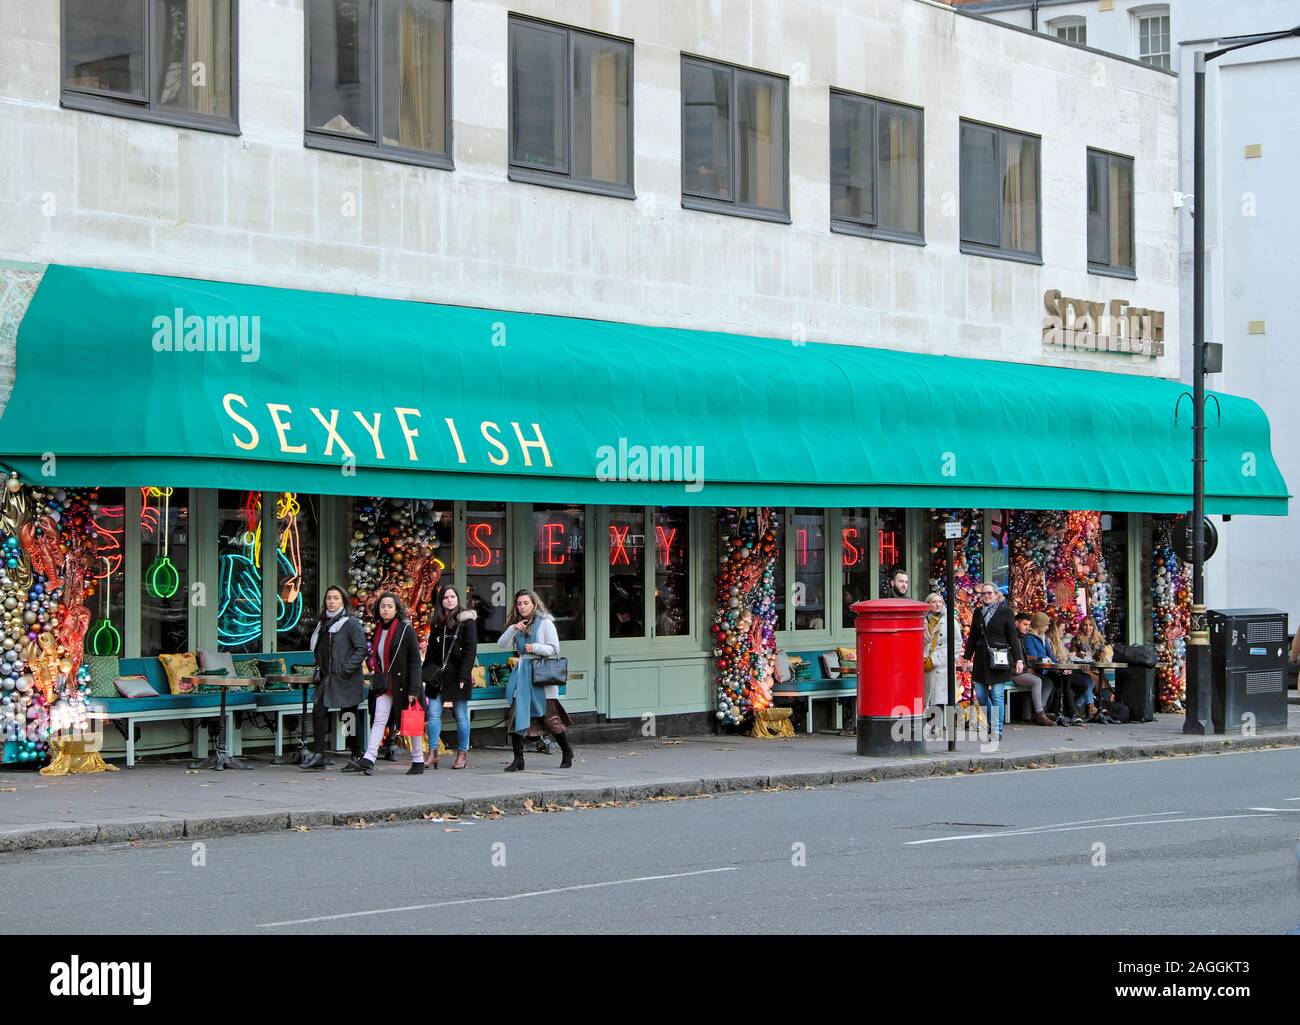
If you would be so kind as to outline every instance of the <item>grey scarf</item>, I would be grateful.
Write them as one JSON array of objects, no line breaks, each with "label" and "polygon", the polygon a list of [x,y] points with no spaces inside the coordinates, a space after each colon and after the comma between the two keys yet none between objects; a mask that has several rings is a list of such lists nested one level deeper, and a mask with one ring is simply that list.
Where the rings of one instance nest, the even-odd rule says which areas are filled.
[{"label": "grey scarf", "polygon": [[988,626],[992,618],[1001,606],[1003,599],[999,596],[994,602],[983,605],[981,609],[984,625]]}]

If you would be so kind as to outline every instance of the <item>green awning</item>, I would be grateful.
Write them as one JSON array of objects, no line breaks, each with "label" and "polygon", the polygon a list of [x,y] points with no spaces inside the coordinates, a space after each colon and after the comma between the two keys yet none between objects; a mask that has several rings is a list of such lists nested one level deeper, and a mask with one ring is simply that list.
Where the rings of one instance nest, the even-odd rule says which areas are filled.
[{"label": "green awning", "polygon": [[[50,265],[19,329],[14,388],[0,419],[0,459],[33,481],[62,485],[219,487],[419,498],[610,504],[1049,508],[1182,513],[1190,506],[1190,402],[1173,418],[1184,385],[1147,377],[721,334]],[[1207,507],[1210,512],[1286,514],[1288,492],[1270,450],[1268,419],[1254,401],[1223,395],[1209,405]]]}]

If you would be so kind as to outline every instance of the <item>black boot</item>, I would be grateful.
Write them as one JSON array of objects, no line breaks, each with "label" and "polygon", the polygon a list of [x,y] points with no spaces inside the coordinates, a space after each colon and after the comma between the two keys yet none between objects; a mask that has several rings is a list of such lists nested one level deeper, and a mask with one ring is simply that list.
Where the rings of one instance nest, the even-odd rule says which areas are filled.
[{"label": "black boot", "polygon": [[565,732],[554,735],[563,754],[563,758],[560,764],[560,768],[568,768],[572,767],[573,761],[573,750]]},{"label": "black boot", "polygon": [[506,767],[504,771],[509,772],[515,772],[524,770],[525,766],[523,754],[523,738],[521,735],[512,733],[510,736],[512,748],[514,756],[513,761]]},{"label": "black boot", "polygon": [[304,770],[315,771],[323,770],[326,766],[326,761],[320,753],[311,753],[305,760],[300,763],[300,768]]}]

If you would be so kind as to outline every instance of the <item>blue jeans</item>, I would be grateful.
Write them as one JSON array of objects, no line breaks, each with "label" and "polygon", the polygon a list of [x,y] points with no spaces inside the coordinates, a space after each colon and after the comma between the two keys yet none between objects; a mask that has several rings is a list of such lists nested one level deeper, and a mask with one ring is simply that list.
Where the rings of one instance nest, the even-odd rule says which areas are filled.
[{"label": "blue jeans", "polygon": [[975,683],[977,700],[986,710],[991,727],[993,737],[998,738],[1002,737],[1005,703],[1005,692],[1010,684],[1002,683],[992,685],[992,707],[990,703],[990,689],[986,684]]},{"label": "blue jeans", "polygon": [[[452,701],[452,709],[457,725],[457,751],[468,751],[470,744],[470,719],[467,701]],[[441,729],[441,719],[443,711],[443,700],[428,700],[426,715],[432,752],[436,754],[438,739]]]}]

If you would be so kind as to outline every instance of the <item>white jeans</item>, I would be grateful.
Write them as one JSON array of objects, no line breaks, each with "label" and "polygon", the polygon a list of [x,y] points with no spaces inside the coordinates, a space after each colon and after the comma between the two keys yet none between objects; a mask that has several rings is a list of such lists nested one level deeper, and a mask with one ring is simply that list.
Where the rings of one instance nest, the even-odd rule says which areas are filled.
[{"label": "white jeans", "polygon": [[[371,729],[368,747],[364,757],[373,763],[377,760],[379,747],[384,735],[385,728],[393,711],[393,701],[387,693],[377,697],[374,722]],[[418,764],[424,762],[423,745],[423,737],[411,737],[412,761]],[[395,719],[400,723],[400,712]]]}]

